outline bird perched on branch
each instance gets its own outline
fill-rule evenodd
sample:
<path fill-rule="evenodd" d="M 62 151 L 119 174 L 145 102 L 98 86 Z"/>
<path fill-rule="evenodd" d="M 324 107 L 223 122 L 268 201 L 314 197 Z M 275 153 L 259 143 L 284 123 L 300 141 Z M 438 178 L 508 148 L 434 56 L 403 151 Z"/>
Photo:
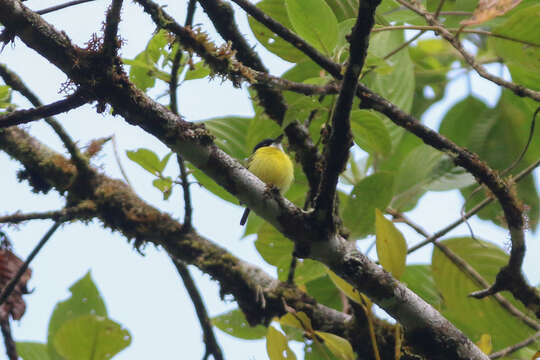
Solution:
<path fill-rule="evenodd" d="M 268 185 L 276 187 L 282 195 L 288 190 L 294 179 L 294 171 L 292 162 L 287 154 L 283 150 L 281 143 L 283 134 L 274 139 L 266 139 L 257 144 L 254 148 L 252 154 L 249 158 L 247 163 L 247 167 L 251 172 Z M 251 209 L 246 208 L 239 224 L 243 226 L 246 222 Z"/>

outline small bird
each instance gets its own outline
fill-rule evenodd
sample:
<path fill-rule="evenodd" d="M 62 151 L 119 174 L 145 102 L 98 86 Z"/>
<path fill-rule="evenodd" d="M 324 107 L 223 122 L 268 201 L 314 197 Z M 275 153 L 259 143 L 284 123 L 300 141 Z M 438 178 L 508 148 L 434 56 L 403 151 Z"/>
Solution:
<path fill-rule="evenodd" d="M 251 172 L 268 185 L 276 187 L 282 195 L 288 190 L 294 179 L 294 171 L 292 162 L 287 154 L 283 150 L 281 143 L 283 134 L 274 139 L 266 139 L 257 144 L 254 148 L 252 154 L 249 158 L 247 163 L 247 167 Z M 246 208 L 239 225 L 244 225 L 246 222 L 251 209 Z"/>

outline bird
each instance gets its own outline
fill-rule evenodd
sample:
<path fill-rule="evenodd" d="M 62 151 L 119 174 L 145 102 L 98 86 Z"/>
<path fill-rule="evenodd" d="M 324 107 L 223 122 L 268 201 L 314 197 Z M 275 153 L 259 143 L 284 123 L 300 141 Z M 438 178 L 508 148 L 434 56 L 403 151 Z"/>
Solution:
<path fill-rule="evenodd" d="M 268 185 L 276 187 L 282 195 L 289 189 L 294 179 L 294 169 L 293 164 L 289 156 L 285 153 L 281 144 L 284 135 L 282 134 L 274 139 L 264 139 L 255 146 L 252 153 L 247 162 L 247 168 L 262 181 Z M 240 222 L 243 227 L 246 222 L 251 209 L 246 208 Z"/>

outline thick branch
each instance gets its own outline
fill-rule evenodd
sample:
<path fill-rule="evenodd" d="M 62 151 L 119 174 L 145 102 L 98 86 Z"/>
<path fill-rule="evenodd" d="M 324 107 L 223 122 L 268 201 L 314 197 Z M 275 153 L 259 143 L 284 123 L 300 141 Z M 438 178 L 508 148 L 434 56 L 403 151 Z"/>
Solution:
<path fill-rule="evenodd" d="M 112 64 L 113 60 L 117 53 L 119 46 L 119 42 L 117 38 L 118 27 L 119 25 L 123 0 L 113 0 L 111 6 L 107 12 L 104 32 L 104 36 L 102 52 L 106 60 Z"/>
<path fill-rule="evenodd" d="M 181 120 L 164 107 L 156 103 L 129 83 L 125 75 L 111 77 L 107 74 L 102 74 L 87 55 L 71 45 L 67 39 L 16 0 L 0 0 L 0 21 L 27 44 L 65 72 L 75 81 L 86 85 L 90 74 L 95 80 L 94 87 L 96 95 L 103 96 L 127 120 L 157 137 L 174 151 L 179 153 L 294 241 L 314 241 L 312 258 L 324 262 L 335 272 L 366 294 L 402 324 L 411 345 L 433 359 L 487 359 L 477 347 L 434 309 L 351 246 L 345 239 L 335 236 L 328 239 L 328 233 L 318 231 L 317 224 L 309 220 L 302 211 L 280 197 L 268 196 L 265 184 L 215 146 L 204 129 Z M 309 308 L 302 300 L 305 295 L 297 291 L 287 294 L 288 287 L 262 275 L 260 270 L 242 262 L 193 232 L 181 236 L 181 225 L 172 225 L 168 217 L 152 209 L 148 214 L 143 211 L 151 209 L 139 200 L 134 204 L 126 204 L 125 192 L 118 191 L 127 187 L 119 182 L 105 181 L 103 176 L 96 175 L 93 199 L 103 211 L 105 224 L 119 230 L 120 224 L 127 237 L 156 242 L 183 261 L 196 264 L 203 271 L 219 279 L 222 286 L 235 296 L 250 322 L 256 323 L 283 311 L 282 296 L 286 294 L 292 301 L 286 303 L 298 310 L 306 309 L 315 324 L 321 324 L 321 315 L 325 317 L 319 306 Z M 252 301 L 258 293 L 254 281 L 265 290 L 267 306 L 263 309 Z M 14 150 L 12 144 L 5 144 L 8 129 L 0 133 L 0 147 Z M 10 128 L 9 135 L 24 137 L 18 130 Z M 28 159 L 30 166 L 36 167 L 35 159 Z M 78 66 L 73 65 L 74 58 L 78 60 Z"/>
<path fill-rule="evenodd" d="M 66 112 L 79 107 L 88 102 L 89 101 L 78 93 L 69 96 L 65 99 L 46 105 L 37 107 L 32 109 L 14 111 L 0 116 L 0 128 L 12 126 L 27 123 L 47 117 Z"/>
<path fill-rule="evenodd" d="M 353 143 L 349 118 L 357 86 L 359 76 L 363 67 L 369 44 L 369 35 L 374 24 L 375 11 L 381 0 L 360 1 L 357 20 L 349 37 L 350 47 L 349 63 L 346 69 L 340 92 L 332 115 L 332 127 L 329 141 L 324 153 L 324 168 L 321 182 L 315 203 L 316 218 L 328 224 L 333 224 L 335 193 L 339 176 L 345 168 L 349 155 L 349 149 Z"/>

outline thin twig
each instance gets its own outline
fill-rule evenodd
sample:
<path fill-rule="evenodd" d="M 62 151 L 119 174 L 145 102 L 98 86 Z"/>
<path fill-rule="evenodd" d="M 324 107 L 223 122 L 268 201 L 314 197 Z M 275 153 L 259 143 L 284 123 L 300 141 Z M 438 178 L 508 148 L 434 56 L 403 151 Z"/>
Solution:
<path fill-rule="evenodd" d="M 494 353 L 490 354 L 490 359 L 497 359 L 507 355 L 523 348 L 535 342 L 539 339 L 540 339 L 540 331 L 523 341 L 503 349 Z"/>
<path fill-rule="evenodd" d="M 460 29 L 450 28 L 446 30 L 452 33 L 458 33 L 458 32 L 482 35 L 493 37 L 515 42 L 520 43 L 534 47 L 540 47 L 540 44 L 524 40 L 519 39 L 505 35 L 491 32 L 490 31 L 474 29 Z M 438 32 L 442 30 L 442 26 L 433 26 L 411 25 L 397 25 L 393 26 L 376 27 L 371 31 L 375 33 L 384 31 L 401 30 L 420 30 L 424 32 L 427 31 L 433 31 Z"/>
<path fill-rule="evenodd" d="M 77 0 L 73 1 L 67 2 L 66 3 L 54 6 L 37 11 L 35 12 L 38 14 L 42 15 L 59 10 L 69 7 L 77 5 L 88 2 L 95 1 L 93 0 Z"/>
<path fill-rule="evenodd" d="M 15 342 L 12 336 L 9 316 L 6 316 L 6 318 L 0 320 L 0 327 L 3 337 L 7 356 L 9 360 L 18 360 L 18 356 Z"/>
<path fill-rule="evenodd" d="M 88 101 L 85 97 L 81 96 L 79 92 L 76 92 L 66 98 L 47 105 L 39 106 L 35 108 L 10 112 L 4 115 L 0 115 L 0 128 L 23 124 L 38 120 L 72 110 L 81 106 L 88 102 Z"/>
<path fill-rule="evenodd" d="M 61 219 L 60 221 L 56 221 L 53 225 L 42 238 L 19 269 L 15 275 L 2 290 L 0 294 L 0 305 L 2 305 L 12 293 L 19 281 L 21 277 L 26 271 L 28 267 L 31 262 L 54 233 L 61 225 L 63 222 Z"/>
<path fill-rule="evenodd" d="M 436 20 L 439 16 L 441 12 L 445 2 L 445 0 L 440 0 L 440 1 L 436 10 L 434 14 L 434 17 Z"/>
<path fill-rule="evenodd" d="M 116 135 L 113 135 L 112 137 L 113 151 L 117 164 L 124 180 L 129 186 L 129 187 L 133 188 L 125 171 L 121 162 L 121 159 L 117 148 Z"/>
<path fill-rule="evenodd" d="M 185 162 L 181 156 L 177 154 L 177 160 L 179 165 L 180 171 L 181 184 L 183 189 L 184 205 L 184 217 L 183 226 L 182 230 L 188 232 L 192 227 L 192 213 L 193 211 L 191 202 L 190 185 L 187 178 L 187 170 L 185 166 Z"/>
<path fill-rule="evenodd" d="M 197 0 L 189 0 L 188 5 L 186 18 L 184 26 L 188 26 L 192 27 L 192 25 L 196 8 L 196 6 Z"/>
<path fill-rule="evenodd" d="M 190 274 L 189 270 L 185 264 L 179 261 L 176 261 L 171 254 L 171 258 L 175 266 L 194 305 L 203 333 L 203 337 L 206 348 L 204 359 L 206 359 L 211 354 L 215 360 L 223 360 L 223 356 L 220 348 L 213 331 L 212 325 L 201 296 Z"/>
<path fill-rule="evenodd" d="M 464 222 L 464 219 L 468 219 L 477 213 L 488 205 L 495 200 L 493 197 L 487 197 L 475 206 L 461 217 L 437 232 L 427 238 L 419 243 L 409 248 L 407 252 L 409 254 L 429 244 L 434 242 Z M 518 182 L 522 179 L 529 174 L 540 165 L 540 158 L 519 173 L 513 177 L 513 181 Z"/>
<path fill-rule="evenodd" d="M 452 45 L 463 57 L 468 64 L 482 77 L 510 90 L 520 97 L 529 97 L 537 101 L 540 101 L 540 92 L 527 88 L 524 86 L 503 79 L 497 76 L 491 74 L 482 66 L 476 63 L 474 56 L 467 52 L 459 40 L 436 19 L 427 11 L 423 7 L 418 7 L 404 0 L 396 0 L 397 2 L 424 17 L 429 25 L 439 27 L 438 33 Z"/>
<path fill-rule="evenodd" d="M 24 213 L 17 213 L 10 215 L 0 216 L 0 223 L 18 224 L 25 221 L 50 219 L 56 221 L 62 220 L 65 221 L 76 219 L 87 219 L 95 215 L 96 210 L 96 206 L 92 201 L 86 200 L 73 207 L 68 207 L 60 210 L 44 212 Z"/>

